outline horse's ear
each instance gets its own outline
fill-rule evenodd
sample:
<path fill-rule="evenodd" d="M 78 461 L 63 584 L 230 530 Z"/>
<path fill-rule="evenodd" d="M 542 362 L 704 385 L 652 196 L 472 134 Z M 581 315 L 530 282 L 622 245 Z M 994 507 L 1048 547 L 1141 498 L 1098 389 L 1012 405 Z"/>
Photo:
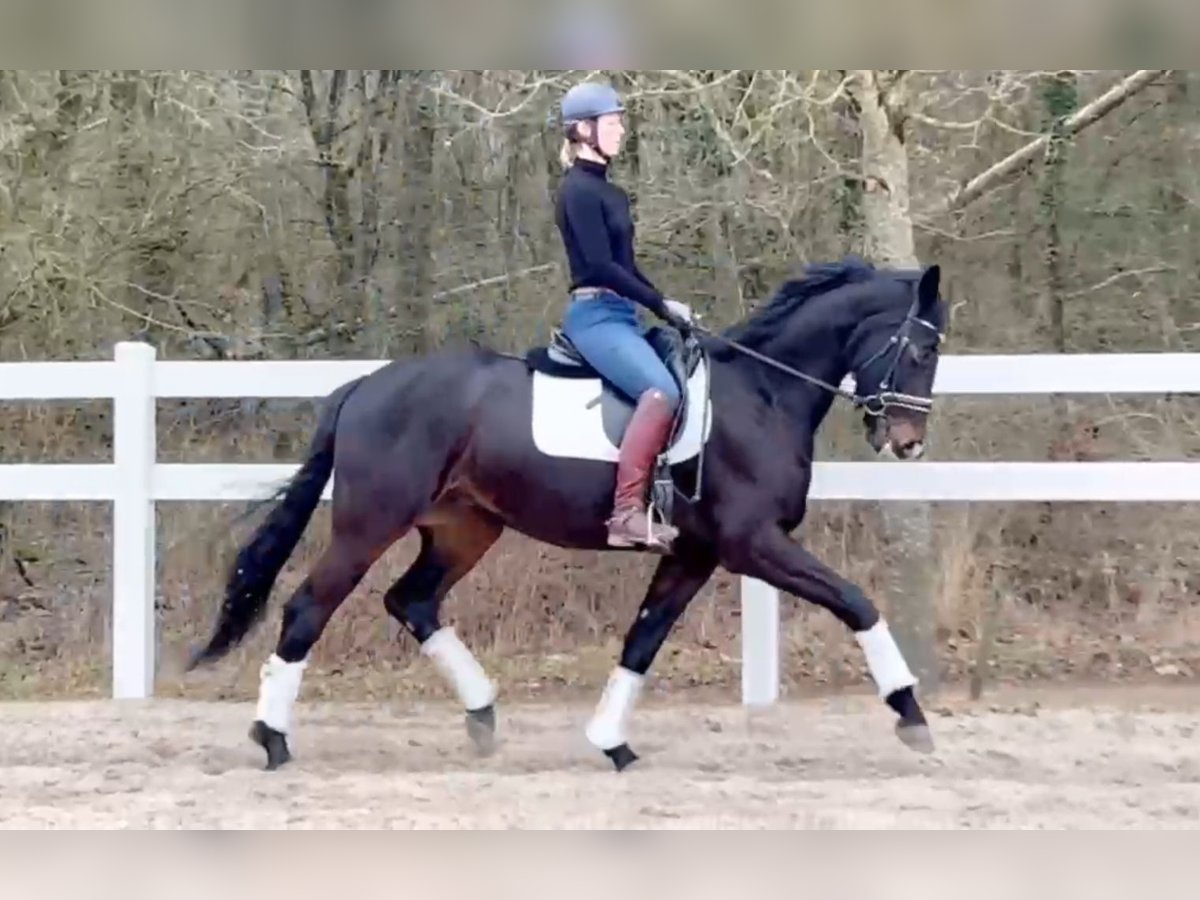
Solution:
<path fill-rule="evenodd" d="M 940 280 L 940 265 L 934 264 L 926 268 L 921 277 L 918 288 L 919 308 L 923 313 L 929 312 L 935 308 L 939 298 Z"/>

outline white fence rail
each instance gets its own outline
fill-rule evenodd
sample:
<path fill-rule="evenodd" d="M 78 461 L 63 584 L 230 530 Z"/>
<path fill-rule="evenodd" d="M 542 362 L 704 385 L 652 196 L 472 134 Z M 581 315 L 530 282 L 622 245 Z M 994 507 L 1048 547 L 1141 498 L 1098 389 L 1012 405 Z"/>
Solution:
<path fill-rule="evenodd" d="M 154 503 L 158 501 L 243 500 L 260 498 L 295 470 L 295 464 L 157 464 L 155 402 L 158 398 L 299 398 L 323 396 L 340 384 L 385 365 L 383 361 L 186 362 L 158 361 L 151 345 L 121 343 L 112 362 L 0 363 L 0 401 L 110 399 L 114 404 L 114 461 L 106 464 L 0 464 L 0 501 L 113 501 L 112 695 L 116 698 L 145 698 L 153 695 L 156 652 Z M 855 463 L 827 462 L 816 465 L 812 494 L 815 499 L 962 501 L 1200 501 L 1200 462 L 1022 463 L 986 462 L 905 464 L 902 478 L 890 462 Z M 1087 355 L 949 356 L 942 359 L 934 393 L 982 395 L 1044 394 L 1200 394 L 1200 354 L 1147 353 Z M 743 579 L 742 694 L 746 705 L 772 704 L 779 696 L 779 597 L 774 590 L 756 581 Z"/>

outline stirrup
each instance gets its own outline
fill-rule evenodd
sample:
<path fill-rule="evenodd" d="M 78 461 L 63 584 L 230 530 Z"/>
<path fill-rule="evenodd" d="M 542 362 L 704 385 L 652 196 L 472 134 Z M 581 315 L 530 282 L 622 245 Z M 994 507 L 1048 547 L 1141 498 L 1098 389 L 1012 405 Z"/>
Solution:
<path fill-rule="evenodd" d="M 645 511 L 646 533 L 643 543 L 648 547 L 658 545 L 653 540 L 653 534 L 655 522 L 655 505 L 652 499 L 648 503 Z"/>
<path fill-rule="evenodd" d="M 671 533 L 655 537 L 654 532 L 655 525 L 652 504 L 644 510 L 632 509 L 621 512 L 615 511 L 606 524 L 609 530 L 608 539 L 608 546 L 630 548 L 638 547 L 661 552 L 670 552 L 674 539 L 678 537 L 678 529 L 668 523 L 662 522 L 658 526 Z M 646 530 L 644 534 L 628 533 L 622 536 L 614 543 L 612 529 L 617 520 L 640 514 L 646 518 Z"/>

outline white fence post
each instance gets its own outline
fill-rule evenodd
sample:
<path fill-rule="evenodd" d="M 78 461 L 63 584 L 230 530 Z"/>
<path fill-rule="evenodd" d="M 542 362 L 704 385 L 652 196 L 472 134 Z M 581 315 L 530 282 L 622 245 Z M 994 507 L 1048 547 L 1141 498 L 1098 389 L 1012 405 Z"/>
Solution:
<path fill-rule="evenodd" d="M 144 699 L 153 695 L 156 651 L 155 604 L 155 514 L 152 487 L 156 459 L 156 408 L 154 386 L 155 348 L 144 343 L 120 342 L 115 347 L 117 382 L 113 398 L 114 420 L 114 461 L 117 479 L 113 507 L 112 689 L 114 699 Z"/>
<path fill-rule="evenodd" d="M 747 706 L 768 706 L 778 701 L 780 680 L 779 623 L 779 592 L 760 580 L 743 577 L 741 581 L 742 685 L 743 704 Z"/>

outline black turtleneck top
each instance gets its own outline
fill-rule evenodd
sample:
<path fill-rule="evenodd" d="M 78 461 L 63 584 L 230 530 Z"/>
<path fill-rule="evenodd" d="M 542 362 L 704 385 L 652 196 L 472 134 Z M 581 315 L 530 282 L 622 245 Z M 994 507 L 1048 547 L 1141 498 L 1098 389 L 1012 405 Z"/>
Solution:
<path fill-rule="evenodd" d="M 607 166 L 587 159 L 577 159 L 564 177 L 557 196 L 556 221 L 564 242 L 569 265 L 572 290 L 584 287 L 607 288 L 661 315 L 664 311 L 663 296 L 637 267 L 633 246 L 634 230 L 628 197 L 624 190 L 607 179 Z"/>

